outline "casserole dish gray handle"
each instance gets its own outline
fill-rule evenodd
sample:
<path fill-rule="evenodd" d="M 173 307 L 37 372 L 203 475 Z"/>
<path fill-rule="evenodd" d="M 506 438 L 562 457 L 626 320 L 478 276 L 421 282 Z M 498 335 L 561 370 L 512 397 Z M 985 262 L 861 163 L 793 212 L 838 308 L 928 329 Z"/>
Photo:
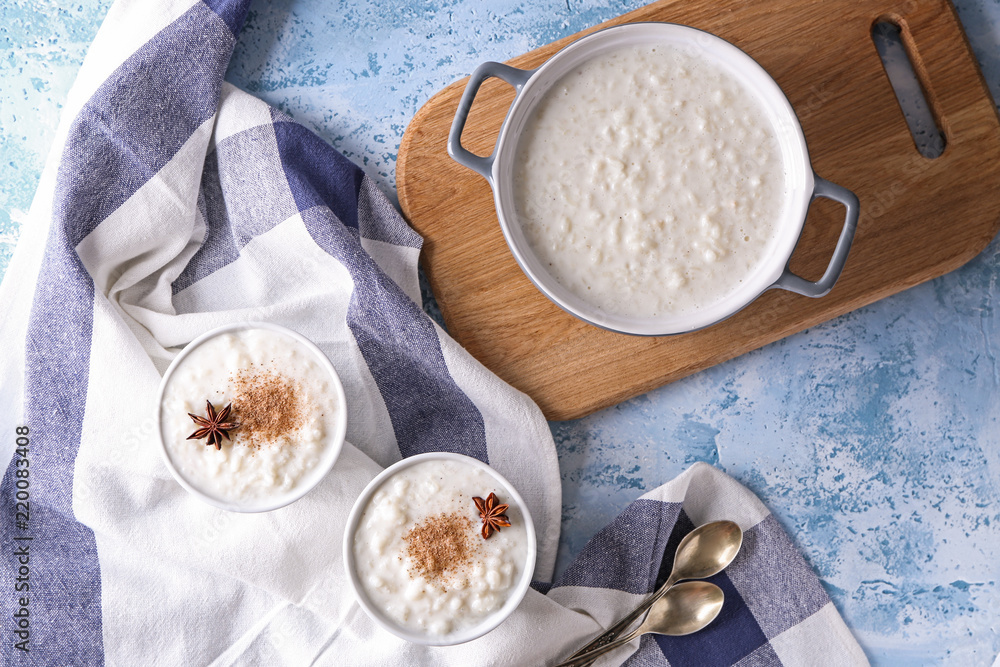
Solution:
<path fill-rule="evenodd" d="M 860 207 L 858 198 L 852 191 L 816 176 L 812 200 L 821 197 L 836 201 L 844 205 L 846 209 L 845 222 L 830 262 L 822 277 L 816 282 L 809 281 L 791 272 L 787 264 L 782 274 L 772 287 L 784 289 L 809 297 L 816 298 L 824 296 L 830 291 L 842 273 L 856 231 Z"/>
<path fill-rule="evenodd" d="M 448 154 L 458 163 L 480 174 L 492 184 L 492 167 L 496 153 L 496 149 L 487 157 L 480 157 L 470 152 L 461 145 L 461 137 L 473 102 L 481 86 L 487 79 L 495 77 L 503 80 L 515 88 L 515 100 L 535 70 L 523 70 L 496 62 L 484 62 L 472 74 L 458 106 L 449 135 L 447 146 Z"/>

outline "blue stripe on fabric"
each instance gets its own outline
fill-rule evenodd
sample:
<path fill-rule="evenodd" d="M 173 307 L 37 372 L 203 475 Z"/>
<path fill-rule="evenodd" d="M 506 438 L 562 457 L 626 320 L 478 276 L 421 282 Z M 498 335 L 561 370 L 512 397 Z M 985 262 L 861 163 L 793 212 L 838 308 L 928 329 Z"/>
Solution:
<path fill-rule="evenodd" d="M 187 287 L 237 259 L 239 254 L 227 211 L 218 174 L 217 153 L 213 152 L 206 156 L 199 195 L 199 207 L 206 223 L 206 235 L 202 244 L 180 274 L 172 284 L 172 293 L 176 294 Z"/>
<path fill-rule="evenodd" d="M 773 638 L 817 612 L 831 600 L 810 566 L 805 561 L 797 548 L 791 541 L 774 515 L 770 515 L 744 533 L 743 546 L 729 573 L 735 585 L 753 604 L 752 609 L 759 624 L 768 638 Z"/>
<path fill-rule="evenodd" d="M 92 328 L 93 284 L 69 241 L 62 223 L 52 227 L 37 286 L 27 336 L 25 391 L 25 420 L 29 427 L 29 531 L 14 526 L 16 455 L 0 484 L 3 508 L 0 523 L 4 537 L 3 606 L 4 664 L 58 664 L 103 665 L 100 569 L 93 532 L 75 520 L 72 508 L 73 467 L 79 445 L 86 397 Z M 30 655 L 13 648 L 13 610 L 8 606 L 27 591 L 30 613 Z M 29 536 L 29 554 L 27 582 L 14 580 L 20 566 L 13 552 L 13 536 Z M 29 590 L 17 592 L 16 584 L 27 583 Z"/>
<path fill-rule="evenodd" d="M 531 588 L 544 595 L 547 595 L 552 588 L 552 583 L 538 580 L 532 580 L 530 584 Z"/>
<path fill-rule="evenodd" d="M 234 38 L 238 35 L 245 21 L 248 11 L 250 3 L 243 0 L 203 0 L 204 4 L 224 20 Z"/>
<path fill-rule="evenodd" d="M 72 195 L 56 201 L 55 215 L 73 221 L 68 240 L 74 246 L 166 165 L 199 126 L 214 115 L 218 103 L 222 80 L 235 40 L 218 16 L 202 4 L 196 4 L 126 60 L 98 90 L 74 121 L 59 171 L 60 187 Z"/>
<path fill-rule="evenodd" d="M 281 146 L 295 148 L 281 151 L 281 158 L 285 168 L 287 180 L 300 211 L 319 205 L 326 205 L 343 224 L 358 229 L 364 238 L 414 248 L 421 248 L 422 238 L 412 230 L 384 197 L 361 196 L 361 189 L 365 181 L 364 172 L 316 135 L 276 109 L 272 109 L 275 133 Z"/>
<path fill-rule="evenodd" d="M 552 587 L 583 586 L 597 588 L 611 588 L 635 594 L 647 594 L 654 589 L 664 552 L 681 512 L 681 504 L 639 499 L 630 504 L 615 520 L 596 534 Z"/>
<path fill-rule="evenodd" d="M 272 107 L 271 113 L 285 175 L 299 211 L 305 211 L 317 206 L 326 206 L 345 225 L 358 229 L 358 203 L 359 193 L 364 176 L 362 171 L 315 134 Z"/>
<path fill-rule="evenodd" d="M 345 215 L 365 238 L 417 249 L 422 246 L 422 238 L 407 225 L 384 196 L 377 196 L 377 186 L 329 146 L 273 108 L 270 113 L 277 121 L 243 130 L 222 140 L 205 159 L 200 195 L 208 228 L 204 242 L 172 285 L 174 295 L 236 260 L 246 244 L 298 212 L 316 205 L 332 207 L 336 216 Z M 307 146 L 287 159 L 295 176 L 288 178 L 277 147 L 277 135 L 280 131 L 284 145 Z"/>
<path fill-rule="evenodd" d="M 243 247 L 256 237 L 269 231 L 282 222 L 298 213 L 298 208 L 285 176 L 279 156 L 273 123 L 267 123 L 240 131 L 222 140 L 205 159 L 199 196 L 204 203 L 205 219 L 208 228 L 204 242 L 172 285 L 174 294 L 236 260 Z"/>
<path fill-rule="evenodd" d="M 74 465 L 79 448 L 88 388 L 94 286 L 75 250 L 80 241 L 163 167 L 199 126 L 214 114 L 222 79 L 235 39 L 218 15 L 199 3 L 126 60 L 98 90 L 71 125 L 57 178 L 53 222 L 36 288 L 26 339 L 25 416 L 31 431 L 31 495 L 30 548 L 31 654 L 24 654 L 13 647 L 12 603 L 16 599 L 14 551 L 4 539 L 2 585 L 4 663 L 103 665 L 104 659 L 102 631 L 100 566 L 93 531 L 75 521 L 72 505 Z M 14 520 L 16 456 L 0 483 L 3 536 L 18 535 Z"/>
<path fill-rule="evenodd" d="M 640 642 L 639 649 L 630 655 L 620 667 L 673 667 L 666 659 L 656 645 L 652 634 L 648 634 L 640 636 Z"/>
<path fill-rule="evenodd" d="M 361 197 L 358 214 L 359 230 L 363 238 L 420 250 L 423 244 L 423 238 L 409 226 L 403 218 L 394 209 L 388 198 L 376 192 L 379 188 L 371 179 L 365 178 L 362 184 Z"/>
<path fill-rule="evenodd" d="M 345 226 L 326 207 L 316 207 L 301 213 L 304 223 L 311 236 L 321 248 L 341 262 L 353 278 L 354 290 L 347 310 L 347 322 L 384 401 L 393 427 L 400 453 L 404 457 L 431 451 L 457 452 L 488 462 L 484 420 L 477 407 L 458 387 L 448 371 L 433 324 L 417 305 L 384 273 L 361 246 L 357 230 Z M 280 144 L 282 155 L 296 147 Z"/>
<path fill-rule="evenodd" d="M 739 661 L 734 667 L 783 667 L 783 664 L 777 653 L 770 642 L 760 647 Z"/>
<path fill-rule="evenodd" d="M 681 541 L 696 527 L 685 511 L 682 508 L 665 544 L 656 581 L 652 590 L 657 589 L 664 584 L 671 574 L 676 553 Z"/>
<path fill-rule="evenodd" d="M 675 637 L 655 635 L 656 644 L 671 665 L 698 665 L 702 667 L 728 667 L 756 651 L 767 643 L 767 639 L 744 600 L 724 571 L 706 580 L 719 586 L 724 593 L 725 601 L 719 616 L 703 630 L 687 636 Z"/>

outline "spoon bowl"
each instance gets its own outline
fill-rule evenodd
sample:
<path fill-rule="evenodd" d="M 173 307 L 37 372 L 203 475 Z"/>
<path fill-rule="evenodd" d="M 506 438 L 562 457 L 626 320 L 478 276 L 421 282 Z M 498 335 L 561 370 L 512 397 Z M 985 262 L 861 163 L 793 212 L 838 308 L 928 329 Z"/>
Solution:
<path fill-rule="evenodd" d="M 723 591 L 713 583 L 701 581 L 688 581 L 674 586 L 664 593 L 651 607 L 644 621 L 635 630 L 612 642 L 571 658 L 556 667 L 582 667 L 598 657 L 623 645 L 642 635 L 651 633 L 672 636 L 685 636 L 701 630 L 714 621 L 721 611 L 725 597 Z"/>
<path fill-rule="evenodd" d="M 713 583 L 701 581 L 691 581 L 677 584 L 652 606 L 649 613 L 640 628 L 647 628 L 638 634 L 653 633 L 674 636 L 684 636 L 700 631 L 712 622 L 720 613 L 725 599 L 723 590 Z"/>
<path fill-rule="evenodd" d="M 700 526 L 683 538 L 677 549 L 671 574 L 665 585 L 688 579 L 704 579 L 720 572 L 731 563 L 741 548 L 743 535 L 739 525 L 734 522 L 723 520 L 708 523 Z"/>

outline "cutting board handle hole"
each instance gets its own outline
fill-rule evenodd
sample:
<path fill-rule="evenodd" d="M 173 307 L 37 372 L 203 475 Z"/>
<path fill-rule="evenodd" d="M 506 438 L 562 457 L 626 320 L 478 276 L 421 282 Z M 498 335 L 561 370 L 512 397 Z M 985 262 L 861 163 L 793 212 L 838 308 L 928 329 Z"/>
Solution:
<path fill-rule="evenodd" d="M 893 90 L 918 152 L 925 157 L 932 159 L 939 157 L 944 152 L 946 141 L 941 126 L 926 93 L 929 89 L 926 80 L 926 75 L 914 50 L 912 38 L 893 20 L 879 20 L 872 26 L 871 37 Z"/>

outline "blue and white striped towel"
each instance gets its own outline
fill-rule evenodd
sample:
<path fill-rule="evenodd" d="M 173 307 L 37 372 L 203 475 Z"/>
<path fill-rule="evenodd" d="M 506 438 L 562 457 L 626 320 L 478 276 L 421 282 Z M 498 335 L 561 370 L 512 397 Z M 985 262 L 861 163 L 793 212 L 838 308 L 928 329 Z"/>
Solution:
<path fill-rule="evenodd" d="M 689 638 L 648 638 L 605 659 L 635 665 L 847 665 L 866 661 L 822 588 L 775 520 L 750 492 L 705 464 L 639 499 L 592 541 L 560 580 L 551 584 L 560 519 L 560 482 L 552 437 L 536 405 L 489 373 L 429 320 L 420 308 L 415 268 L 421 241 L 363 173 L 302 126 L 222 80 L 250 0 L 119 1 L 113 6 L 81 70 L 0 297 L 2 459 L 0 559 L 3 665 L 168 665 L 539 664 L 556 662 L 636 604 L 662 573 L 661 559 L 692 525 L 722 517 L 736 519 L 747 531 L 744 550 L 729 570 L 715 579 L 728 596 L 722 618 L 707 630 Z M 359 491 L 381 468 L 405 456 L 432 450 L 458 451 L 486 460 L 509 477 L 529 503 L 540 536 L 535 585 L 511 620 L 486 637 L 463 646 L 435 649 L 411 646 L 376 628 L 353 602 L 344 579 L 340 547 L 346 515 Z M 184 492 L 167 473 L 155 445 L 154 400 L 159 378 L 180 347 L 224 322 L 275 321 L 301 332 L 321 345 L 343 377 L 349 401 L 349 443 L 331 475 L 305 499 L 271 514 L 245 515 L 215 511 Z M 14 450 L 16 425 L 30 427 L 29 467 Z M 30 521 L 18 523 L 14 497 L 29 482 Z"/>

